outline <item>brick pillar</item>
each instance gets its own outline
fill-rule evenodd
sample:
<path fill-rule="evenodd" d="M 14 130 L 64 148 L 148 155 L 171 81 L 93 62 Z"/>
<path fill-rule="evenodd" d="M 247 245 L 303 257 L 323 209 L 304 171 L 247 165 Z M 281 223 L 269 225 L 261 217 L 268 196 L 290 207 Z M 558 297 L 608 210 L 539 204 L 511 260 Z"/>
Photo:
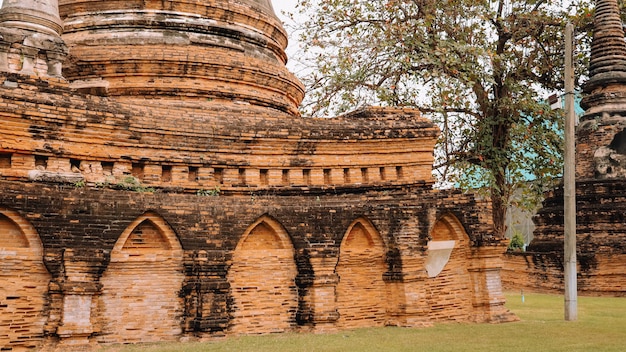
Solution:
<path fill-rule="evenodd" d="M 54 270 L 50 293 L 51 297 L 51 320 L 49 324 L 56 322 L 56 334 L 59 338 L 57 351 L 79 350 L 90 344 L 90 336 L 98 330 L 95 323 L 98 319 L 91 314 L 97 310 L 96 303 L 101 287 L 99 279 L 107 264 L 109 259 L 102 249 L 68 249 L 45 254 L 47 267 Z M 48 330 L 54 327 L 49 326 Z"/>
<path fill-rule="evenodd" d="M 10 48 L 10 43 L 1 40 L 0 45 L 0 71 L 3 72 L 8 72 L 10 71 L 9 66 L 9 62 L 8 55 Z"/>
<path fill-rule="evenodd" d="M 139 181 L 143 184 L 151 185 L 158 184 L 161 182 L 162 169 L 161 165 L 149 164 L 145 164 L 143 170 L 143 179 Z"/>
<path fill-rule="evenodd" d="M 401 264 L 395 267 L 401 268 L 399 273 L 394 273 L 395 279 L 390 286 L 394 295 L 390 296 L 395 300 L 395 308 L 390 310 L 390 319 L 395 319 L 394 323 L 401 326 L 412 327 L 432 326 L 429 315 L 430 309 L 426 295 L 426 282 L 428 278 L 425 266 L 427 256 L 426 245 L 421 239 L 421 229 L 415 217 L 402 223 L 402 230 L 395 234 L 396 238 L 397 255 Z M 419 214 L 419 218 L 426 218 L 426 213 Z"/>
<path fill-rule="evenodd" d="M 330 256 L 326 257 L 316 257 L 309 259 L 314 273 L 313 280 L 308 292 L 308 294 L 305 298 L 313 314 L 312 319 L 313 328 L 315 332 L 323 332 L 336 330 L 335 324 L 339 318 L 336 303 L 336 289 L 339 279 L 335 271 L 338 260 L 337 256 Z"/>
<path fill-rule="evenodd" d="M 230 286 L 226 277 L 227 271 L 223 251 L 201 251 L 186 252 L 184 256 L 185 278 L 182 292 L 185 298 L 185 307 L 183 333 L 206 334 L 222 334 L 228 327 L 230 320 L 228 309 L 229 291 Z"/>
<path fill-rule="evenodd" d="M 516 316 L 505 308 L 505 298 L 503 294 L 500 273 L 503 266 L 502 255 L 505 250 L 505 246 L 495 246 L 474 248 L 473 247 L 468 270 L 471 276 L 473 285 L 473 297 L 474 319 L 477 322 L 506 322 L 519 320 Z"/>
<path fill-rule="evenodd" d="M 35 69 L 37 57 L 39 50 L 38 48 L 23 46 L 21 50 L 21 54 L 23 58 L 22 67 L 20 73 L 31 75 L 35 73 Z"/>
<path fill-rule="evenodd" d="M 311 169 L 310 174 L 311 185 L 324 185 L 324 179 L 323 170 L 321 169 Z"/>
<path fill-rule="evenodd" d="M 62 78 L 62 64 L 66 57 L 68 53 L 64 52 L 46 51 L 47 59 L 48 75 L 52 77 Z"/>
<path fill-rule="evenodd" d="M 104 171 L 101 162 L 97 161 L 81 161 L 80 166 L 81 173 L 84 177 L 86 182 L 106 182 L 106 178 L 104 175 Z"/>
<path fill-rule="evenodd" d="M 394 319 L 397 324 L 401 326 L 412 327 L 424 327 L 432 325 L 428 316 L 430 309 L 427 303 L 426 294 L 426 287 L 427 273 L 424 267 L 424 258 L 422 252 L 414 250 L 412 255 L 403 255 L 402 262 L 403 273 L 401 282 L 393 283 L 394 292 L 392 298 L 396 300 L 395 310 L 390 311 L 390 319 Z"/>
<path fill-rule="evenodd" d="M 405 326 L 405 317 L 406 307 L 404 303 L 406 300 L 405 285 L 403 280 L 397 274 L 393 275 L 386 273 L 384 277 L 385 285 L 387 292 L 387 316 L 385 325 L 390 326 Z"/>

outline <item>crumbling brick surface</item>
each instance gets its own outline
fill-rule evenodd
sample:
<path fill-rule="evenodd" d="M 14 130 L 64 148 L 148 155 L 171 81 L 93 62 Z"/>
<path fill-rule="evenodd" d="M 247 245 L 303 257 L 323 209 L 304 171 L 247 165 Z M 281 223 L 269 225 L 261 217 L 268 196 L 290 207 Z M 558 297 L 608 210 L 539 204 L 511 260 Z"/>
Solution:
<path fill-rule="evenodd" d="M 626 255 L 626 231 L 623 215 L 626 211 L 626 182 L 620 179 L 579 181 L 576 188 L 578 289 L 582 294 L 621 296 L 625 295 L 626 277 L 624 273 L 624 259 Z M 535 238 L 527 249 L 528 253 L 510 253 L 505 256 L 505 264 L 502 274 L 503 283 L 506 288 L 562 292 L 563 286 L 563 222 L 563 188 L 558 188 L 548 193 L 543 207 L 534 219 L 536 225 Z"/>
<path fill-rule="evenodd" d="M 438 131 L 431 122 L 419 116 L 419 111 L 408 109 L 367 109 L 358 114 L 332 119 L 309 119 L 283 115 L 253 108 L 234 110 L 217 105 L 203 109 L 196 108 L 125 104 L 105 98 L 79 95 L 60 84 L 37 80 L 22 75 L 7 74 L 3 82 L 14 82 L 17 87 L 3 88 L 4 95 L 0 97 L 0 131 L 3 135 L 0 152 L 5 160 L 0 165 L 0 174 L 5 177 L 26 179 L 36 177 L 28 173 L 35 169 L 50 173 L 47 177 L 74 181 L 72 174 L 92 184 L 119 184 L 132 175 L 140 184 L 166 188 L 203 190 L 236 188 L 243 190 L 298 186 L 360 186 L 366 184 L 402 184 L 432 181 L 432 152 Z"/>

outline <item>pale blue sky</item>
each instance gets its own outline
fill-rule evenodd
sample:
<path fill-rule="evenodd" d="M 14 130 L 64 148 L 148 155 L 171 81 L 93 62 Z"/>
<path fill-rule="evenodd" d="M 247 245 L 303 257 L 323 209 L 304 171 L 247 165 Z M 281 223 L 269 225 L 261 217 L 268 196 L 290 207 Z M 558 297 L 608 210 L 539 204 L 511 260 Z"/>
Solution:
<path fill-rule="evenodd" d="M 290 71 L 295 72 L 299 71 L 297 61 L 293 58 L 297 55 L 298 49 L 297 35 L 291 32 L 289 32 L 289 28 L 285 28 L 288 30 L 289 45 L 286 51 L 287 55 L 289 59 L 287 66 Z M 285 23 L 289 23 L 290 20 L 285 16 L 284 17 L 283 12 L 295 12 L 295 8 L 298 0 L 272 0 L 272 4 L 275 12 L 278 17 Z"/>
<path fill-rule="evenodd" d="M 282 15 L 282 11 L 293 12 L 297 3 L 297 0 L 272 0 L 272 3 L 275 11 L 278 16 L 281 20 L 285 21 L 285 16 Z"/>

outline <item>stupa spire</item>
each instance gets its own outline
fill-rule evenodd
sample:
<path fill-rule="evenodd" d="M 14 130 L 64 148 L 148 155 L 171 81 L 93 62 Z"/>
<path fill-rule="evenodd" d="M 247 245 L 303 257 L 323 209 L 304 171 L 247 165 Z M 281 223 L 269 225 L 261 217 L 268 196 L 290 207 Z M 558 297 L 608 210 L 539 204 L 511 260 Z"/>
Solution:
<path fill-rule="evenodd" d="M 600 85 L 605 85 L 611 83 L 626 83 L 626 43 L 624 40 L 624 32 L 618 5 L 617 0 L 598 0 L 596 7 L 594 21 L 594 32 L 591 53 L 590 68 L 590 79 L 585 86 L 585 90 L 592 90 Z"/>
<path fill-rule="evenodd" d="M 617 0 L 597 0 L 594 19 L 594 29 L 589 70 L 590 78 L 583 86 L 584 92 L 590 94 L 587 98 L 583 100 L 583 108 L 588 109 L 606 103 L 608 96 L 601 97 L 597 95 L 609 86 L 616 85 L 622 85 L 626 88 L 626 45 L 624 31 Z"/>

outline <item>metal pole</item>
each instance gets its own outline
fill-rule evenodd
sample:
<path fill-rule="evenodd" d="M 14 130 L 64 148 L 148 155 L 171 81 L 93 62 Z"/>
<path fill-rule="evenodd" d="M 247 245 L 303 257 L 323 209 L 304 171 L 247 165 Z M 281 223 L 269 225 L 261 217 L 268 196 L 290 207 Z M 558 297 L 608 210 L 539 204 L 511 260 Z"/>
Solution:
<path fill-rule="evenodd" d="M 565 321 L 573 321 L 577 320 L 577 285 L 576 230 L 576 204 L 575 181 L 575 122 L 574 99 L 574 80 L 573 57 L 573 25 L 569 22 L 566 26 L 565 41 L 565 138 L 564 173 L 563 179 L 564 183 L 564 273 L 565 290 L 564 294 L 565 312 Z"/>

